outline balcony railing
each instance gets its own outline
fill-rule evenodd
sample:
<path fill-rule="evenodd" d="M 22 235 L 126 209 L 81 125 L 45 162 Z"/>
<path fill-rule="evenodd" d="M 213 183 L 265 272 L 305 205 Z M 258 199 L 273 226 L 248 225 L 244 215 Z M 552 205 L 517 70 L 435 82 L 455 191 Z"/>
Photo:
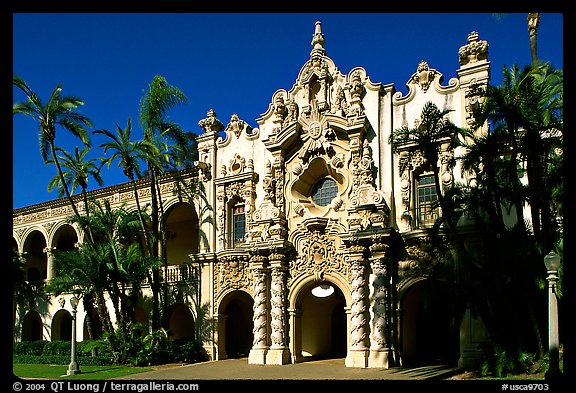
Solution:
<path fill-rule="evenodd" d="M 196 278 L 197 274 L 192 266 L 188 264 L 182 264 L 180 265 L 172 265 L 165 268 L 160 268 L 160 277 L 162 282 L 174 283 L 186 281 L 190 281 Z"/>

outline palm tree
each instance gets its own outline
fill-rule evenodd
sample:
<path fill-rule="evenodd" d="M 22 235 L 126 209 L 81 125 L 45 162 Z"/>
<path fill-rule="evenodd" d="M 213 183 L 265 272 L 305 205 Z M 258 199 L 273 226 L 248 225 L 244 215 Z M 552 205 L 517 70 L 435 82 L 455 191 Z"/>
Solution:
<path fill-rule="evenodd" d="M 140 122 L 144 130 L 144 140 L 150 143 L 155 143 L 155 136 L 164 134 L 169 138 L 179 143 L 185 143 L 184 133 L 178 124 L 168 119 L 168 113 L 174 106 L 188 102 L 187 98 L 179 88 L 169 85 L 164 77 L 156 75 L 149 85 L 149 89 L 142 98 L 140 104 Z M 154 245 L 151 250 L 151 256 L 157 259 L 160 249 L 160 237 L 158 199 L 160 195 L 157 191 L 158 155 L 150 154 L 147 159 L 148 165 L 148 174 L 150 178 L 152 214 L 152 241 Z M 160 282 L 159 270 L 155 267 L 153 274 L 152 290 L 153 294 L 153 306 L 152 329 L 156 331 L 160 326 Z"/>
<path fill-rule="evenodd" d="M 99 317 L 103 328 L 106 333 L 111 334 L 114 332 L 106 304 L 105 295 L 105 291 L 107 290 L 108 274 L 106 263 L 109 255 L 106 244 L 96 243 L 85 243 L 78 249 L 67 251 L 63 251 L 56 254 L 55 259 L 55 265 L 56 275 L 45 287 L 46 292 L 56 295 L 63 293 L 74 292 L 82 296 L 85 306 L 88 302 L 89 308 L 92 299 L 95 300 Z M 89 338 L 94 339 L 91 323 L 89 323 Z M 86 315 L 91 317 L 91 313 Z"/>
<path fill-rule="evenodd" d="M 92 126 L 90 119 L 82 114 L 78 113 L 76 109 L 85 103 L 80 98 L 73 96 L 61 96 L 62 87 L 59 84 L 53 91 L 45 104 L 23 79 L 17 76 L 13 76 L 13 84 L 25 93 L 28 99 L 26 102 L 18 102 L 13 105 L 13 114 L 22 114 L 31 117 L 39 123 L 38 132 L 38 137 L 40 145 L 40 151 L 43 159 L 48 162 L 48 155 L 51 154 L 52 160 L 56 166 L 64 192 L 67 197 L 76 216 L 80 216 L 68 189 L 56 152 L 55 140 L 56 138 L 56 126 L 60 126 L 77 137 L 86 145 L 90 145 L 89 136 L 84 126 Z"/>
<path fill-rule="evenodd" d="M 148 236 L 147 226 L 144 221 L 136 184 L 136 178 L 140 178 L 142 174 L 140 167 L 140 160 L 144 160 L 155 152 L 157 148 L 154 144 L 144 140 L 135 141 L 131 141 L 132 120 L 129 118 L 124 129 L 117 125 L 115 134 L 107 130 L 97 130 L 93 132 L 96 134 L 103 134 L 112 140 L 99 145 L 104 148 L 104 155 L 110 150 L 114 151 L 112 155 L 103 161 L 107 163 L 109 168 L 114 161 L 118 159 L 118 167 L 122 167 L 124 175 L 131 181 L 134 194 L 141 226 L 145 241 L 146 246 L 150 247 Z"/>
<path fill-rule="evenodd" d="M 61 162 L 61 166 L 68 170 L 62 172 L 62 177 L 58 174 L 48 183 L 48 191 L 51 192 L 53 188 L 56 188 L 60 197 L 64 195 L 65 189 L 69 189 L 71 194 L 74 194 L 78 186 L 80 187 L 84 203 L 84 212 L 89 215 L 87 190 L 89 176 L 91 176 L 97 183 L 101 187 L 104 183 L 100 172 L 102 164 L 95 164 L 98 160 L 93 158 L 87 159 L 86 157 L 90 150 L 90 148 L 86 146 L 80 149 L 76 146 L 73 155 L 59 147 L 55 147 L 62 155 L 57 156 Z M 89 235 L 90 242 L 94 243 L 94 241 L 90 227 L 83 228 Z M 51 163 L 54 161 L 49 159 L 45 162 Z M 64 178 L 64 184 L 61 183 Z"/>
<path fill-rule="evenodd" d="M 488 85 L 484 102 L 476 115 L 479 125 L 489 121 L 493 130 L 497 129 L 504 134 L 507 160 L 506 180 L 512 186 L 512 196 L 518 225 L 525 225 L 524 214 L 525 187 L 521 183 L 521 174 L 518 170 L 521 166 L 521 151 L 519 143 L 522 125 L 525 123 L 520 98 L 522 94 L 521 90 L 522 82 L 527 76 L 530 71 L 530 66 L 521 71 L 518 66 L 514 65 L 510 68 L 504 67 L 503 71 L 504 75 L 502 84 L 498 86 Z"/>
<path fill-rule="evenodd" d="M 550 203 L 552 198 L 552 188 L 550 182 L 550 161 L 555 154 L 562 149 L 563 131 L 563 72 L 546 63 L 531 68 L 526 77 L 522 79 L 520 90 L 520 103 L 524 117 L 523 125 L 523 131 L 520 135 L 520 146 L 522 155 L 526 162 L 528 183 L 528 194 L 535 234 L 544 254 L 553 249 L 555 243 L 558 239 L 557 233 L 558 229 L 552 211 L 554 205 Z"/>
<path fill-rule="evenodd" d="M 128 213 L 123 206 L 112 209 L 110 201 L 106 200 L 102 202 L 94 200 L 88 208 L 92 210 L 90 216 L 83 216 L 78 220 L 74 220 L 83 227 L 87 226 L 91 228 L 96 239 L 107 245 L 108 255 L 106 260 L 106 267 L 109 282 L 111 298 L 118 324 L 122 330 L 125 326 L 125 320 L 122 312 L 120 303 L 123 298 L 119 284 L 122 285 L 122 278 L 124 273 L 121 262 L 121 249 L 123 244 L 131 243 L 133 237 L 137 237 L 140 226 L 138 219 L 132 214 Z"/>
<path fill-rule="evenodd" d="M 405 125 L 393 131 L 389 139 L 394 153 L 406 152 L 409 156 L 417 152 L 420 152 L 431 169 L 433 173 L 438 201 L 443 213 L 442 217 L 446 222 L 451 230 L 453 235 L 457 237 L 456 218 L 452 217 L 450 209 L 444 209 L 447 203 L 444 197 L 443 191 L 440 186 L 440 172 L 439 161 L 442 144 L 445 144 L 449 151 L 460 144 L 459 139 L 462 136 L 467 135 L 467 131 L 457 126 L 446 117 L 453 110 L 447 109 L 441 110 L 432 102 L 426 102 L 422 108 L 420 121 L 416 127 L 410 128 Z M 459 240 L 460 245 L 463 250 L 463 244 Z"/>

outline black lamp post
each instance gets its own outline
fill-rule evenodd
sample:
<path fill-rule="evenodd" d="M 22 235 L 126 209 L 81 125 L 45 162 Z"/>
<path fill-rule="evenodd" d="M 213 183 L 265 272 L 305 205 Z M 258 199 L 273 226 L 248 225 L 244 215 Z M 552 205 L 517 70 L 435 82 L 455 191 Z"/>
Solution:
<path fill-rule="evenodd" d="M 556 292 L 556 287 L 558 279 L 558 269 L 560 265 L 560 256 L 552 251 L 544 257 L 544 261 L 548 274 L 547 278 L 548 284 L 548 323 L 549 353 L 549 368 L 545 375 L 545 379 L 555 379 L 561 376 L 561 373 L 559 365 L 559 344 L 558 321 L 558 308 Z"/>
<path fill-rule="evenodd" d="M 72 307 L 72 320 L 71 355 L 71 361 L 69 367 L 67 371 L 67 375 L 72 375 L 79 374 L 80 370 L 78 365 L 76 361 L 76 318 L 77 308 L 79 300 L 74 294 L 70 300 L 70 303 Z"/>

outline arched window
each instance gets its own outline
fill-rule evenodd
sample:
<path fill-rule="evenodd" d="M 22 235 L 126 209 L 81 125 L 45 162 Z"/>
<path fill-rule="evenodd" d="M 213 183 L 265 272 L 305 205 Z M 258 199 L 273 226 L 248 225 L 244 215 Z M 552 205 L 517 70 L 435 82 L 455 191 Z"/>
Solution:
<path fill-rule="evenodd" d="M 322 206 L 328 206 L 337 195 L 338 191 L 338 187 L 336 182 L 332 178 L 326 177 L 319 180 L 313 187 L 311 195 L 313 200 L 317 205 Z"/>

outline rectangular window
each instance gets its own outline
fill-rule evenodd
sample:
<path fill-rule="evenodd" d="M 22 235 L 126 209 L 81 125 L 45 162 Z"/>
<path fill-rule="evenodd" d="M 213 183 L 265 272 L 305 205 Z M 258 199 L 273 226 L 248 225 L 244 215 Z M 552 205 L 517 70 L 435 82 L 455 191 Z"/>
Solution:
<path fill-rule="evenodd" d="M 233 247 L 237 243 L 243 243 L 245 240 L 245 230 L 246 232 L 245 223 L 246 225 L 244 205 L 234 205 L 232 212 L 232 235 Z"/>
<path fill-rule="evenodd" d="M 432 225 L 439 216 L 439 210 L 437 207 L 437 195 L 435 183 L 433 175 L 421 175 L 416 181 L 417 203 L 417 214 L 418 224 L 421 226 Z"/>

